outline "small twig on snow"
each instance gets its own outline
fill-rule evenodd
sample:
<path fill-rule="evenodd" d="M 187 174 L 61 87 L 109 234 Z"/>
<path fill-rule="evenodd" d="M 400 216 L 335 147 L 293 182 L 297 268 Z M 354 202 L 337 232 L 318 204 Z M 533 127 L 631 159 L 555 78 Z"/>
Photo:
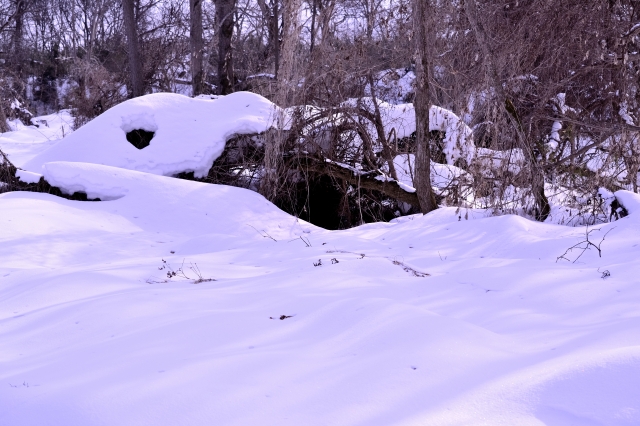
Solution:
<path fill-rule="evenodd" d="M 256 232 L 264 238 L 268 238 L 276 242 L 277 242 L 277 240 L 271 236 L 265 231 L 260 231 L 253 226 L 251 225 L 247 225 L 253 228 Z"/>
<path fill-rule="evenodd" d="M 572 263 L 575 263 L 585 252 L 593 247 L 597 250 L 599 257 L 602 257 L 602 251 L 601 246 L 604 241 L 606 237 L 615 227 L 608 230 L 597 244 L 590 240 L 590 236 L 592 232 L 599 231 L 601 230 L 601 228 L 589 230 L 587 225 L 585 232 L 585 239 L 582 241 L 568 248 L 562 255 L 557 257 L 556 264 L 560 259 L 571 261 L 565 256 L 569 253 L 575 249 L 581 250 L 580 254 L 574 259 Z"/>
<path fill-rule="evenodd" d="M 303 241 L 305 243 L 306 247 L 312 247 L 312 246 L 309 239 L 302 236 L 299 236 L 299 238 L 295 238 L 295 239 L 288 241 L 291 242 L 296 241 L 299 239 Z"/>
<path fill-rule="evenodd" d="M 426 277 L 430 276 L 430 274 L 418 271 L 411 267 L 396 259 L 390 259 L 394 265 L 397 265 L 402 267 L 404 271 L 412 274 L 413 276 L 418 277 Z"/>

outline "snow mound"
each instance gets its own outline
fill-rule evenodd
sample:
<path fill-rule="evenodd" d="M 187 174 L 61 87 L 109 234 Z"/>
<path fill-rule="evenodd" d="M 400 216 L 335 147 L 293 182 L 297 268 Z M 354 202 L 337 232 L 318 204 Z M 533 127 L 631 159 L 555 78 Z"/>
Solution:
<path fill-rule="evenodd" d="M 64 194 L 71 195 L 78 192 L 87 194 L 88 199 L 99 199 L 103 201 L 113 200 L 121 198 L 128 193 L 128 185 L 123 183 L 131 179 L 131 174 L 125 171 L 123 175 L 117 167 L 109 171 L 108 176 L 104 176 L 105 166 L 101 166 L 87 163 L 50 162 L 43 165 L 43 174 L 47 182 L 51 185 L 60 189 Z M 140 178 L 140 176 L 132 175 L 135 177 Z"/>
<path fill-rule="evenodd" d="M 376 99 L 377 106 L 380 112 L 382 123 L 386 133 L 391 132 L 393 128 L 397 137 L 402 138 L 408 137 L 416 131 L 416 123 L 415 110 L 413 104 L 391 104 L 379 99 Z M 341 104 L 342 107 L 356 108 L 360 108 L 372 114 L 375 112 L 376 105 L 374 105 L 374 100 L 370 97 L 353 98 L 346 101 Z M 372 122 L 365 121 L 367 130 L 370 135 L 376 135 L 376 130 Z"/>
<path fill-rule="evenodd" d="M 444 145 L 443 150 L 448 164 L 453 165 L 458 159 L 462 158 L 469 164 L 475 156 L 476 149 L 473 137 L 473 131 L 460 117 L 451 111 L 437 106 L 431 106 L 429 117 L 429 127 L 431 131 L 439 131 L 444 132 Z M 413 104 L 391 104 L 377 99 L 377 103 L 385 133 L 390 134 L 394 129 L 396 137 L 401 139 L 411 136 L 416 130 L 416 123 L 415 108 Z M 343 103 L 343 106 L 363 108 L 372 114 L 375 109 L 372 98 L 361 98 L 357 99 L 351 99 Z M 375 127 L 370 123 L 366 123 L 368 134 L 376 135 Z"/>
<path fill-rule="evenodd" d="M 472 130 L 457 115 L 450 111 L 440 107 L 432 106 L 430 110 L 430 119 L 429 123 L 431 132 L 435 130 L 445 132 L 443 153 L 444 152 L 448 165 L 453 165 L 458 158 L 464 158 L 469 164 L 474 156 L 475 147 Z"/>
<path fill-rule="evenodd" d="M 431 160 L 431 182 L 434 187 L 438 189 L 444 189 L 456 184 L 462 180 L 472 180 L 472 177 L 462 169 L 455 166 L 436 163 Z M 413 179 L 414 180 L 415 154 L 399 154 L 394 159 L 394 163 L 399 182 L 415 190 Z"/>
<path fill-rule="evenodd" d="M 42 176 L 41 174 L 31 172 L 23 170 L 17 170 L 15 176 L 20 180 L 25 183 L 35 183 L 39 182 L 39 181 Z"/>
<path fill-rule="evenodd" d="M 69 110 L 61 110 L 60 112 L 48 115 L 40 116 L 31 119 L 32 125 L 25 125 L 17 119 L 9 122 L 10 127 L 12 131 L 4 133 L 0 133 L 0 147 L 14 165 L 20 167 L 40 153 L 54 145 L 61 139 L 73 132 L 72 125 L 74 120 Z"/>
<path fill-rule="evenodd" d="M 51 162 L 43 165 L 43 175 L 48 183 L 60 189 L 63 193 L 72 194 L 76 192 L 86 193 L 88 198 L 109 201 L 108 205 L 117 205 L 120 212 L 129 212 L 125 216 L 145 222 L 145 218 L 153 218 L 153 229 L 162 229 L 166 226 L 174 228 L 189 229 L 187 233 L 199 236 L 208 232 L 227 233 L 234 229 L 242 230 L 240 234 L 255 236 L 255 229 L 264 230 L 271 229 L 270 234 L 276 238 L 296 237 L 306 230 L 316 228 L 311 225 L 290 216 L 276 207 L 256 192 L 240 188 L 189 181 L 90 163 Z M 285 223 L 291 226 L 285 228 Z"/>
<path fill-rule="evenodd" d="M 624 190 L 620 190 L 615 192 L 615 196 L 622 206 L 626 209 L 629 214 L 633 214 L 640 211 L 640 195 L 634 193 L 629 191 Z"/>
<path fill-rule="evenodd" d="M 472 129 L 468 126 L 453 112 L 444 108 L 436 106 L 430 106 L 429 127 L 431 131 L 440 131 L 445 133 L 443 150 L 448 164 L 453 165 L 460 157 L 469 163 L 473 160 L 476 148 L 474 142 Z M 398 138 L 409 137 L 416 129 L 416 125 L 415 110 L 413 104 L 409 104 L 391 105 L 382 103 L 380 107 L 385 129 L 388 132 L 395 127 Z"/>
<path fill-rule="evenodd" d="M 376 77 L 374 85 L 376 95 L 387 102 L 395 104 L 401 104 L 412 98 L 414 94 L 416 76 L 413 70 L 399 68 L 401 69 L 390 69 L 379 72 Z M 365 88 L 365 93 L 371 96 L 371 89 L 368 84 Z"/>
<path fill-rule="evenodd" d="M 40 173 L 45 162 L 66 161 L 101 164 L 166 176 L 171 176 L 184 172 L 194 172 L 195 177 L 204 177 L 215 160 L 223 151 L 227 139 L 236 134 L 260 133 L 269 129 L 275 106 L 262 96 L 246 92 L 238 92 L 215 100 L 195 99 L 180 95 L 167 93 L 153 94 L 130 100 L 114 107 L 71 134 L 56 145 L 38 155 L 23 166 L 27 170 Z"/>

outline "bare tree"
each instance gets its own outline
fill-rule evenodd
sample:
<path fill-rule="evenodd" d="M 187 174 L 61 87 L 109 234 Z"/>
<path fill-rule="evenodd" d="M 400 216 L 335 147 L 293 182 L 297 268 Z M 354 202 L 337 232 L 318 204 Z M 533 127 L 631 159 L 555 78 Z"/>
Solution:
<path fill-rule="evenodd" d="M 522 126 L 522 122 L 512 100 L 506 95 L 502 81 L 499 76 L 495 62 L 496 53 L 494 52 L 484 27 L 478 19 L 476 0 L 465 0 L 464 4 L 465 12 L 483 55 L 484 62 L 493 88 L 496 92 L 499 105 L 502 105 L 510 120 L 515 132 L 517 143 L 523 150 L 527 158 L 531 176 L 531 189 L 535 202 L 535 216 L 538 221 L 545 221 L 551 211 L 548 199 L 545 194 L 545 184 L 543 167 L 539 164 L 538 157 L 540 149 L 534 142 L 526 140 L 525 132 Z"/>
<path fill-rule="evenodd" d="M 414 34 L 416 48 L 416 90 L 414 103 L 416 114 L 416 150 L 415 185 L 421 211 L 426 214 L 438 208 L 431 183 L 430 150 L 430 134 L 429 117 L 431 105 L 430 75 L 433 65 L 431 61 L 431 46 L 435 39 L 432 34 L 433 20 L 433 14 L 431 0 L 413 0 Z"/>
<path fill-rule="evenodd" d="M 193 97 L 203 93 L 203 53 L 204 49 L 203 34 L 202 4 L 202 0 L 190 0 L 190 36 L 191 58 L 191 70 Z"/>
<path fill-rule="evenodd" d="M 268 3 L 267 0 L 257 0 L 261 16 L 260 23 L 261 21 L 260 27 L 264 29 L 266 34 L 262 38 L 266 39 L 266 45 L 261 53 L 262 58 L 261 63 L 266 64 L 268 58 L 272 57 L 274 61 L 274 73 L 277 74 L 279 55 L 280 42 L 279 19 L 280 12 L 279 5 L 279 0 L 270 0 Z"/>
<path fill-rule="evenodd" d="M 23 49 L 24 27 L 25 13 L 27 9 L 27 0 L 15 0 L 15 12 L 13 18 L 15 25 L 12 37 L 12 62 L 15 64 L 18 75 L 22 72 Z"/>
<path fill-rule="evenodd" d="M 127 37 L 127 46 L 130 70 L 131 96 L 136 97 L 144 95 L 143 74 L 141 56 L 139 46 L 138 34 L 135 13 L 134 0 L 122 0 L 124 26 Z"/>
<path fill-rule="evenodd" d="M 236 0 L 216 0 L 216 22 L 218 34 L 218 94 L 225 95 L 233 92 L 234 84 L 233 55 L 233 48 L 232 44 L 234 28 L 234 14 L 236 6 Z"/>
<path fill-rule="evenodd" d="M 2 104 L 2 100 L 0 98 L 0 133 L 8 132 L 10 130 L 7 122 L 7 118 Z"/>
<path fill-rule="evenodd" d="M 275 131 L 270 133 L 266 141 L 264 165 L 265 169 L 261 191 L 269 199 L 273 200 L 278 194 L 282 170 L 282 148 L 286 134 L 284 129 L 287 124 L 285 120 L 295 120 L 296 112 L 291 113 L 288 118 L 283 109 L 293 103 L 293 99 L 297 86 L 297 79 L 296 66 L 297 62 L 296 53 L 298 45 L 301 27 L 300 22 L 301 0 L 283 0 L 283 25 L 282 44 L 280 50 L 279 67 L 276 76 L 277 80 L 274 101 L 276 108 L 274 112 Z"/>

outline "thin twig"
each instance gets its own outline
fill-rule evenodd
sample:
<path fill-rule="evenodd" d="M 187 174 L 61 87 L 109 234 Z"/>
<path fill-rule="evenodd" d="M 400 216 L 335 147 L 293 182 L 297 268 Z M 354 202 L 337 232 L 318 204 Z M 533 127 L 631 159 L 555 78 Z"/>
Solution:
<path fill-rule="evenodd" d="M 277 242 L 277 240 L 269 235 L 266 231 L 260 231 L 251 225 L 247 225 L 253 228 L 256 232 L 264 238 L 268 238 L 273 240 L 273 241 Z"/>

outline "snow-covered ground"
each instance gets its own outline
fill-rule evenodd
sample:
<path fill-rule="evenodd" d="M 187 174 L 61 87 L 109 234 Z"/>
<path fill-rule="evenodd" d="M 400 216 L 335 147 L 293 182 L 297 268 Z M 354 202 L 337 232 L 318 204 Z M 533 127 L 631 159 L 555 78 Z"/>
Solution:
<path fill-rule="evenodd" d="M 632 214 L 616 222 L 595 227 L 589 238 L 603 250 L 566 250 L 585 239 L 585 229 L 537 223 L 515 216 L 487 217 L 484 211 L 444 208 L 430 214 L 404 217 L 392 223 L 371 224 L 344 231 L 326 231 L 291 217 L 252 191 L 189 181 L 103 165 L 57 161 L 44 164 L 42 172 L 49 181 L 70 191 L 80 190 L 109 201 L 79 202 L 44 194 L 14 192 L 0 195 L 0 425 L 382 425 L 639 425 L 640 416 L 640 196 L 619 192 Z M 13 135 L 13 150 L 27 158 L 33 143 Z"/>
<path fill-rule="evenodd" d="M 63 110 L 58 113 L 37 117 L 33 120 L 36 124 L 27 126 L 17 120 L 10 122 L 11 132 L 4 133 L 0 133 L 0 148 L 7 155 L 14 165 L 21 167 L 27 162 L 40 153 L 57 144 L 59 140 L 72 133 L 73 122 L 73 118 L 68 110 Z"/>

